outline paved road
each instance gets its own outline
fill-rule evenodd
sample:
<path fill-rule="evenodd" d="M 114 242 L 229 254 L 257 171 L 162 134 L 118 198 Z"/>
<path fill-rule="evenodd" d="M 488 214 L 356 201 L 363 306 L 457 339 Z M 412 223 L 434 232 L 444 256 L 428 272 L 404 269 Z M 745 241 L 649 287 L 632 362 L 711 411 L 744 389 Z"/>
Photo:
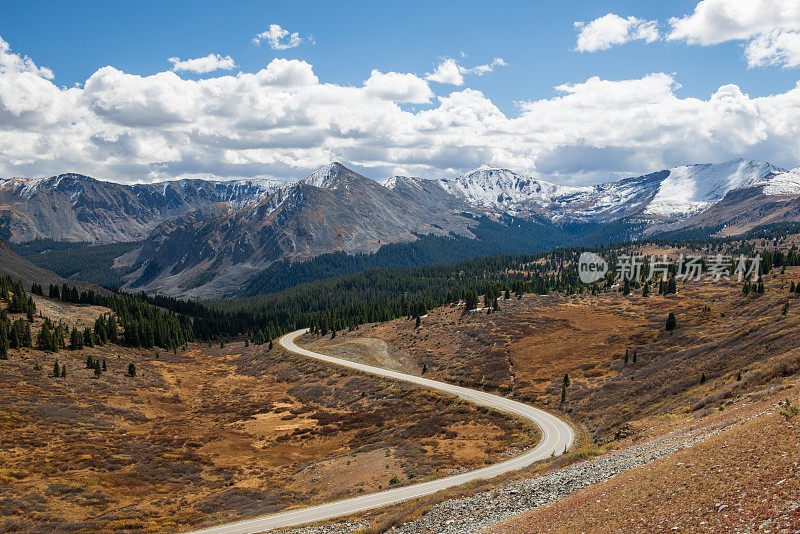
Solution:
<path fill-rule="evenodd" d="M 296 346 L 295 340 L 308 331 L 304 329 L 287 334 L 278 340 L 280 345 L 292 352 L 318 360 L 388 378 L 412 383 L 454 395 L 473 403 L 517 416 L 532 421 L 541 428 L 542 438 L 536 447 L 515 458 L 490 466 L 453 476 L 330 503 L 287 511 L 197 531 L 197 534 L 238 534 L 263 532 L 274 528 L 300 525 L 352 514 L 431 494 L 441 490 L 479 479 L 487 479 L 525 467 L 539 460 L 563 453 L 573 443 L 574 433 L 569 425 L 552 414 L 516 401 L 479 391 L 325 355 Z"/>

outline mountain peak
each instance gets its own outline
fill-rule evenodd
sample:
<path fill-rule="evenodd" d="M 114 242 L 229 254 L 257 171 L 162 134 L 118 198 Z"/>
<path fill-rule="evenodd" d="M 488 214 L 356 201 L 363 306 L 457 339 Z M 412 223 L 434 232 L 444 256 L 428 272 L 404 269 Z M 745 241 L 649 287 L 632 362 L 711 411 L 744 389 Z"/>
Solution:
<path fill-rule="evenodd" d="M 299 182 L 301 183 L 323 189 L 336 189 L 345 180 L 359 177 L 359 175 L 338 162 L 335 161 L 321 167 Z"/>
<path fill-rule="evenodd" d="M 478 173 L 485 173 L 494 171 L 501 172 L 514 172 L 501 167 L 494 166 L 486 164 L 479 165 L 480 166 L 465 173 L 464 176 L 469 176 Z"/>

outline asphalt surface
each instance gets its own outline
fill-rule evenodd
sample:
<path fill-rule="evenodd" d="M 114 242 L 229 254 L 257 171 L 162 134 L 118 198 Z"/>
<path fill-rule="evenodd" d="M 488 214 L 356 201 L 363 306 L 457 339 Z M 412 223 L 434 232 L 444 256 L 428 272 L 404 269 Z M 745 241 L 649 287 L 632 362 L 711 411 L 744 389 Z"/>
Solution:
<path fill-rule="evenodd" d="M 448 477 L 324 504 L 286 511 L 200 530 L 195 534 L 238 534 L 262 532 L 281 527 L 296 526 L 348 515 L 435 493 L 435 492 L 479 479 L 487 479 L 523 468 L 539 460 L 562 454 L 571 446 L 575 438 L 573 430 L 566 422 L 547 412 L 519 402 L 484 392 L 386 369 L 367 365 L 310 351 L 296 345 L 295 340 L 308 331 L 304 329 L 289 333 L 279 339 L 280 345 L 289 351 L 321 361 L 379 376 L 415 384 L 451 394 L 473 403 L 513 415 L 532 422 L 541 428 L 542 438 L 535 447 L 512 459 L 479 469 Z"/>

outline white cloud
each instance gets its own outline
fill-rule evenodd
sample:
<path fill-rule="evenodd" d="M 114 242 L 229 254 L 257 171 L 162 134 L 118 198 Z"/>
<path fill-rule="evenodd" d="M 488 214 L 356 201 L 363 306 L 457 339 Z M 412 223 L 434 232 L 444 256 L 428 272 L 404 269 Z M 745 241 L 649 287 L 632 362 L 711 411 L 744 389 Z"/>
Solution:
<path fill-rule="evenodd" d="M 605 80 L 595 76 L 585 81 L 560 85 L 551 97 L 521 103 L 515 116 L 507 115 L 480 91 L 465 87 L 437 97 L 424 80 L 410 73 L 372 71 L 361 84 L 343 85 L 321 82 L 308 62 L 278 58 L 259 71 L 185 79 L 170 71 L 140 77 L 109 66 L 98 69 L 81 87 L 62 88 L 43 76 L 41 68 L 7 48 L 0 47 L 0 177 L 49 175 L 69 171 L 126 181 L 187 177 L 298 177 L 329 160 L 344 160 L 384 175 L 393 172 L 433 177 L 453 174 L 485 162 L 564 181 L 609 179 L 680 164 L 722 160 L 745 155 L 793 167 L 800 152 L 800 85 L 786 92 L 759 98 L 750 97 L 735 85 L 723 85 L 707 99 L 678 97 L 676 78 L 659 72 L 632 80 Z M 422 110 L 408 110 L 401 102 L 428 103 Z"/>
<path fill-rule="evenodd" d="M 312 65 L 302 60 L 289 60 L 281 58 L 277 58 L 272 60 L 266 68 L 255 74 L 261 84 L 267 85 L 287 87 L 294 87 L 316 85 L 319 81 L 316 75 L 314 74 Z"/>
<path fill-rule="evenodd" d="M 457 61 L 451 58 L 445 58 L 438 64 L 432 73 L 426 73 L 425 78 L 426 80 L 444 84 L 460 86 L 464 84 L 464 75 L 470 74 L 480 76 L 493 72 L 496 67 L 505 66 L 507 65 L 503 58 L 498 57 L 493 59 L 490 63 L 469 68 L 459 65 Z"/>
<path fill-rule="evenodd" d="M 684 40 L 690 44 L 711 45 L 733 40 L 748 40 L 756 36 L 778 30 L 800 30 L 800 1 L 796 0 L 702 0 L 697 5 L 693 13 L 682 17 L 674 17 L 669 20 L 671 30 L 668 35 L 669 40 Z"/>
<path fill-rule="evenodd" d="M 229 55 L 224 57 L 218 54 L 211 53 L 207 56 L 193 59 L 183 60 L 177 57 L 168 58 L 168 61 L 173 64 L 173 71 L 187 71 L 197 73 L 207 73 L 219 70 L 231 70 L 237 67 L 234 60 Z"/>
<path fill-rule="evenodd" d="M 800 67 L 800 0 L 701 0 L 692 13 L 683 17 L 674 17 L 669 20 L 671 30 L 667 37 L 671 40 L 679 40 L 698 45 L 712 45 L 730 41 L 746 41 L 745 56 L 749 67 L 780 66 L 787 68 Z"/>
<path fill-rule="evenodd" d="M 478 76 L 482 76 L 485 74 L 493 72 L 496 67 L 507 66 L 507 64 L 503 58 L 498 57 L 493 59 L 490 63 L 469 68 L 460 67 L 461 72 L 468 74 L 474 74 Z"/>
<path fill-rule="evenodd" d="M 786 68 L 792 68 L 800 66 L 800 32 L 794 32 L 776 30 L 767 34 L 759 35 L 749 42 L 745 50 L 745 56 L 750 67 L 777 66 L 782 66 Z"/>
<path fill-rule="evenodd" d="M 453 59 L 448 58 L 439 63 L 432 73 L 426 73 L 425 78 L 429 81 L 445 84 L 460 86 L 464 84 L 464 78 L 457 62 Z"/>
<path fill-rule="evenodd" d="M 368 93 L 375 95 L 379 97 L 398 102 L 421 103 L 428 103 L 433 95 L 433 93 L 426 81 L 413 74 L 392 72 L 382 73 L 377 70 L 373 70 L 369 79 L 365 81 L 364 86 Z"/>
<path fill-rule="evenodd" d="M 11 52 L 10 45 L 0 36 L 0 73 L 5 74 L 17 73 L 15 74 L 29 73 L 47 79 L 53 79 L 54 75 L 50 69 L 42 67 L 38 67 L 31 59 L 26 56 L 23 57 Z"/>
<path fill-rule="evenodd" d="M 658 40 L 659 36 L 657 21 L 648 21 L 631 16 L 624 18 L 611 12 L 587 23 L 581 21 L 573 23 L 579 32 L 577 40 L 576 51 L 585 52 L 593 52 L 608 49 L 615 45 L 619 45 L 634 40 L 643 40 L 648 43 Z"/>
<path fill-rule="evenodd" d="M 309 35 L 304 38 L 300 36 L 298 32 L 290 32 L 277 24 L 271 24 L 267 30 L 256 35 L 252 40 L 253 44 L 258 45 L 266 41 L 273 50 L 283 50 L 297 47 L 305 41 L 313 45 L 313 37 Z"/>

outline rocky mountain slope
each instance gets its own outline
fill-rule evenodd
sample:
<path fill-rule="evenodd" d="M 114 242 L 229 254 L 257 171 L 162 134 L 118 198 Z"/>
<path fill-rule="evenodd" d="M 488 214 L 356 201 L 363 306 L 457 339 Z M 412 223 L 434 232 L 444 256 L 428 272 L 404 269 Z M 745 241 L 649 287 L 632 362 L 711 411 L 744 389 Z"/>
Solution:
<path fill-rule="evenodd" d="M 688 165 L 592 186 L 562 186 L 503 169 L 483 166 L 460 177 L 436 180 L 398 176 L 377 183 L 334 162 L 295 182 L 245 180 L 226 182 L 188 180 L 142 185 L 121 185 L 72 174 L 45 179 L 0 181 L 0 235 L 18 243 L 46 237 L 57 241 L 111 242 L 144 240 L 141 247 L 118 260 L 116 265 L 130 272 L 123 288 L 198 297 L 230 295 L 248 279 L 278 259 L 306 260 L 327 252 L 373 252 L 385 244 L 415 241 L 420 234 L 473 236 L 476 214 L 501 221 L 507 215 L 540 221 L 544 226 L 594 224 L 607 239 L 628 239 L 663 231 L 704 228 L 728 235 L 773 222 L 800 220 L 800 170 L 785 171 L 765 162 L 739 159 L 717 164 Z"/>
<path fill-rule="evenodd" d="M 0 181 L 0 236 L 12 242 L 27 242 L 40 238 L 58 241 L 78 241 L 102 243 L 140 240 L 147 236 L 153 228 L 163 221 L 215 203 L 225 203 L 233 207 L 257 201 L 267 196 L 279 186 L 280 182 L 269 180 L 214 181 L 200 180 L 181 180 L 149 184 L 128 185 L 102 181 L 78 174 L 64 174 L 54 177 L 33 180 L 9 179 Z"/>
<path fill-rule="evenodd" d="M 336 163 L 332 163 L 294 184 L 279 189 L 266 198 L 236 210 L 222 208 L 211 214 L 208 209 L 196 211 L 158 226 L 129 260 L 136 269 L 122 288 L 194 296 L 220 296 L 226 294 L 275 260 L 287 257 L 302 260 L 327 252 L 342 251 L 350 253 L 373 252 L 384 244 L 411 241 L 419 234 L 447 235 L 451 232 L 461 235 L 471 235 L 468 228 L 475 221 L 455 213 L 446 207 L 466 207 L 425 187 L 391 190 Z"/>

